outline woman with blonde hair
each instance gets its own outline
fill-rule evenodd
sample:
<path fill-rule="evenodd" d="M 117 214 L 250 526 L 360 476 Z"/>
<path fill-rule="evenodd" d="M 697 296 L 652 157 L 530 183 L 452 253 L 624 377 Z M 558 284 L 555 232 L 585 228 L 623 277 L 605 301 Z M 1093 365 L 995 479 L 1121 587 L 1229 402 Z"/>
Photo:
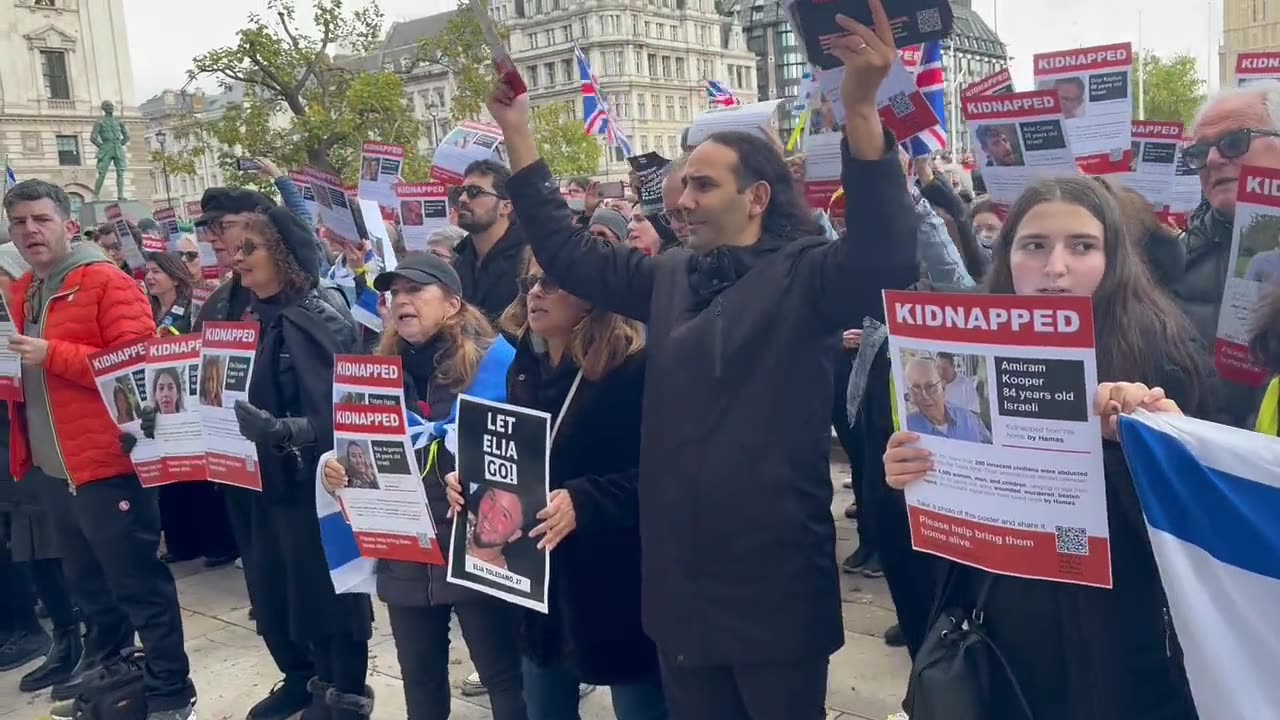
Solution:
<path fill-rule="evenodd" d="M 550 497 L 528 532 L 539 550 L 553 553 L 548 615 L 523 610 L 524 693 L 531 720 L 577 720 L 580 683 L 609 686 L 617 720 L 663 720 L 667 717 L 655 647 L 642 628 L 638 479 L 641 404 L 644 380 L 644 328 L 639 323 L 598 308 L 560 288 L 526 251 L 523 274 L 518 280 L 521 293 L 499 320 L 504 334 L 518 338 L 516 356 L 507 375 L 507 402 L 551 414 Z M 466 517 L 460 479 L 456 473 L 448 476 L 452 515 Z"/>
<path fill-rule="evenodd" d="M 400 356 L 403 363 L 404 389 L 408 410 L 421 415 L 431 429 L 432 441 L 418 452 L 418 464 L 442 551 L 447 558 L 453 522 L 448 515 L 444 479 L 454 466 L 454 458 L 444 446 L 441 428 L 451 420 L 459 393 L 505 401 L 505 380 L 515 350 L 495 332 L 480 310 L 462 300 L 460 277 L 446 261 L 432 253 L 416 253 L 373 280 L 374 290 L 391 295 L 375 354 Z M 489 692 L 494 720 L 525 720 L 519 641 L 521 610 L 516 606 L 446 581 L 446 571 L 443 566 L 380 560 L 376 579 L 379 598 L 386 602 L 402 675 L 408 720 L 433 720 L 450 716 L 449 631 L 451 613 L 457 615 L 471 658 Z M 354 482 L 332 452 L 323 458 L 323 485 L 331 493 Z"/>

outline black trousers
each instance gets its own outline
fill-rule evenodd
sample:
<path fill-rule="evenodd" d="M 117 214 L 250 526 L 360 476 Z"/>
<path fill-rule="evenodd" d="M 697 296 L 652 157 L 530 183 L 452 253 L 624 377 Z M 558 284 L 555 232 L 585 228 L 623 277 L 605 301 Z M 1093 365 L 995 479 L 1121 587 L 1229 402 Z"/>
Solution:
<path fill-rule="evenodd" d="M 369 643 L 367 639 L 344 636 L 335 636 L 314 642 L 310 647 L 316 670 L 316 676 L 322 681 L 332 684 L 338 692 L 347 694 L 360 696 L 364 694 L 368 665 L 368 655 Z"/>
<path fill-rule="evenodd" d="M 825 704 L 829 658 L 825 656 L 811 661 L 770 664 L 734 666 L 684 667 L 676 658 L 660 653 L 663 686 L 671 720 L 823 720 L 826 716 Z"/>
<path fill-rule="evenodd" d="M 35 597 L 31 579 L 24 564 L 13 562 L 6 545 L 0 542 L 0 633 L 6 634 L 21 631 L 35 630 L 40 627 L 34 608 Z"/>
<path fill-rule="evenodd" d="M 835 383 L 832 410 L 832 424 L 841 447 L 849 461 L 853 477 L 852 483 L 855 500 L 858 506 L 857 531 L 860 547 L 864 547 L 871 551 L 875 550 L 874 537 L 867 531 L 866 512 L 863 508 L 863 489 L 864 477 L 863 466 L 866 453 L 861 423 L 855 423 L 855 418 L 848 417 L 847 398 L 847 389 L 854 355 L 842 349 L 835 363 Z"/>
<path fill-rule="evenodd" d="M 146 653 L 145 678 L 149 710 L 156 711 L 185 707 L 194 696 L 175 584 L 168 567 L 156 557 L 160 538 L 160 520 L 155 492 L 141 487 L 135 475 L 120 476 L 80 486 L 72 495 L 66 481 L 55 479 L 34 468 L 24 482 L 34 482 L 53 527 L 63 569 L 89 629 L 85 651 L 105 658 L 131 643 L 135 628 Z"/>
<path fill-rule="evenodd" d="M 389 604 L 388 611 L 401 670 L 407 709 L 407 720 L 444 720 L 450 716 L 449 657 L 449 628 L 451 612 L 457 614 L 463 637 L 480 678 L 488 691 L 494 720 L 528 720 L 523 694 L 522 663 L 520 648 L 521 607 L 486 596 L 448 606 L 417 607 Z"/>
<path fill-rule="evenodd" d="M 167 551 L 178 558 L 193 558 L 198 557 L 217 558 L 238 556 L 237 544 L 227 515 L 226 507 L 215 485 L 209 482 L 171 483 L 158 489 L 161 518 Z"/>

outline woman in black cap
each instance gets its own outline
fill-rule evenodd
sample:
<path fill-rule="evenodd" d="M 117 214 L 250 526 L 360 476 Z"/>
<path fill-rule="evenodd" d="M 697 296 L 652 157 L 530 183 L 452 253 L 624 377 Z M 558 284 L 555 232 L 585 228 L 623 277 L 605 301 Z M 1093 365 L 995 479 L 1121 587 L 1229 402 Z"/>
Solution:
<path fill-rule="evenodd" d="M 456 613 L 472 659 L 489 693 L 494 720 L 525 720 L 519 635 L 522 608 L 446 581 L 445 567 L 383 560 L 378 563 L 377 588 L 388 609 L 402 675 L 408 720 L 431 720 L 448 717 L 450 708 L 449 665 L 449 615 Z M 374 288 L 391 296 L 377 355 L 400 355 L 404 365 L 405 395 L 408 406 L 434 428 L 451 417 L 457 395 L 463 393 L 505 401 L 506 375 L 516 350 L 494 331 L 481 311 L 462 300 L 461 280 L 448 262 L 431 253 L 415 253 L 394 269 L 375 278 Z M 431 443 L 417 455 L 442 552 L 447 556 L 453 521 L 448 517 L 443 478 L 454 469 L 454 459 L 436 432 Z M 331 493 L 348 484 L 348 474 L 332 454 L 324 460 L 324 484 Z"/>
<path fill-rule="evenodd" d="M 374 696 L 365 683 L 372 618 L 371 602 L 367 594 L 335 594 L 320 537 L 313 490 L 316 465 L 321 454 L 333 448 L 332 383 L 335 354 L 355 352 L 355 328 L 318 294 L 318 250 L 311 231 L 291 210 L 273 208 L 226 229 L 223 236 L 241 286 L 251 293 L 249 315 L 262 325 L 247 401 L 235 403 L 241 435 L 257 444 L 263 488 L 246 503 L 233 505 L 233 512 L 248 511 L 249 517 L 238 519 L 251 529 L 249 544 L 241 546 L 246 579 L 259 630 L 271 645 L 272 638 L 286 638 L 295 646 L 309 646 L 314 677 L 307 678 L 306 659 L 294 659 L 283 684 L 264 702 L 298 697 L 301 683 L 312 692 L 304 719 L 353 720 L 370 716 Z"/>

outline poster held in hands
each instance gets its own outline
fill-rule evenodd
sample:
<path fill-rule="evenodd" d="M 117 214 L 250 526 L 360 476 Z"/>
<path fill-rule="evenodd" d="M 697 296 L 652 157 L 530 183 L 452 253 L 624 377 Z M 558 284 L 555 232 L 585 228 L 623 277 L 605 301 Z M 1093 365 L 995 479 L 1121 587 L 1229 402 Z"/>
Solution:
<path fill-rule="evenodd" d="M 335 359 L 334 386 L 334 456 L 347 472 L 347 486 L 338 491 L 337 497 L 362 557 L 441 565 L 445 563 L 423 483 L 438 480 L 425 478 L 409 439 L 405 407 L 403 370 L 399 356 L 338 355 Z"/>
<path fill-rule="evenodd" d="M 1257 364 L 1248 346 L 1260 311 L 1270 295 L 1280 290 L 1280 170 L 1253 166 L 1245 166 L 1240 169 L 1235 216 L 1225 289 L 1221 304 L 1215 350 L 1215 365 L 1220 377 L 1231 382 L 1260 388 L 1270 379 L 1271 373 Z"/>
<path fill-rule="evenodd" d="M 1236 87 L 1244 87 L 1263 82 L 1280 80 L 1280 52 L 1269 51 L 1261 52 L 1242 52 L 1237 56 L 1236 71 Z"/>
<path fill-rule="evenodd" d="M 1066 131 L 1081 171 L 1089 175 L 1102 175 L 1127 171 L 1132 155 L 1131 140 L 1132 106 L 1131 81 L 1133 57 L 1131 43 L 1116 44 L 1034 55 L 1034 81 L 1037 90 L 1054 92 L 1059 95 Z"/>
<path fill-rule="evenodd" d="M 137 469 L 143 485 L 206 480 L 208 476 L 206 468 L 201 416 L 197 399 L 198 376 L 201 357 L 201 336 L 183 335 L 149 340 L 145 374 L 150 404 L 156 410 L 155 439 L 161 451 L 157 468 Z M 154 474 L 160 480 L 149 483 L 144 475 Z"/>
<path fill-rule="evenodd" d="M 427 252 L 429 239 L 436 231 L 449 225 L 448 187 L 443 184 L 400 183 L 394 186 L 394 192 L 397 200 L 401 222 L 401 232 L 406 250 L 412 252 Z"/>
<path fill-rule="evenodd" d="M 1100 420 L 1091 410 L 1097 379 L 1091 299 L 1083 296 L 975 295 L 884 291 L 895 402 L 902 429 L 920 435 L 917 445 L 931 452 L 934 469 L 905 489 L 913 548 L 1000 574 L 1109 588 L 1112 577 Z"/>
<path fill-rule="evenodd" d="M 209 322 L 202 325 L 201 350 L 198 383 L 198 397 L 200 420 L 202 426 L 208 479 L 213 482 L 258 491 L 263 490 L 256 445 L 241 435 L 233 406 L 238 399 L 248 401 L 248 392 L 260 334 L 260 324 L 252 322 Z"/>
<path fill-rule="evenodd" d="M 962 101 L 962 109 L 970 131 L 975 156 L 992 201 L 1010 206 L 1031 182 L 1040 177 L 1068 176 L 1078 174 L 1065 130 L 1058 95 L 1050 91 L 1035 91 L 972 98 Z"/>
<path fill-rule="evenodd" d="M 400 146 L 368 141 L 362 144 L 361 167 L 358 188 L 358 198 L 366 200 L 372 200 L 382 207 L 394 207 L 395 196 L 392 188 L 397 183 L 402 172 L 405 150 Z"/>
<path fill-rule="evenodd" d="M 1014 87 L 1010 70 L 1006 67 L 967 86 L 961 90 L 961 99 L 965 99 L 990 95 L 997 95 L 1010 93 L 1014 91 Z"/>
<path fill-rule="evenodd" d="M 178 223 L 177 214 L 173 208 L 165 207 L 156 210 L 153 214 L 153 217 L 162 230 L 166 241 L 165 251 L 176 251 L 178 241 L 181 235 Z"/>
<path fill-rule="evenodd" d="M 537 541 L 527 534 L 541 523 L 535 516 L 548 506 L 551 417 L 546 413 L 461 395 L 457 413 L 457 467 L 466 501 L 464 510 L 455 517 L 448 568 L 449 581 L 546 614 L 551 554 L 537 548 Z"/>
<path fill-rule="evenodd" d="M 662 193 L 662 189 L 666 176 L 666 169 L 671 162 L 653 150 L 627 159 L 630 166 L 639 179 L 639 186 L 636 190 L 644 215 L 655 215 L 663 212 L 664 208 Z"/>
<path fill-rule="evenodd" d="M 875 26 L 868 0 L 786 0 L 785 6 L 795 28 L 802 36 L 809 62 L 817 71 L 843 67 L 842 61 L 828 51 L 833 41 L 850 34 L 836 20 L 836 15 L 842 14 L 870 28 Z M 882 0 L 883 6 L 893 28 L 895 44 L 899 47 L 906 47 L 944 38 L 951 33 L 954 19 L 949 0 Z"/>
<path fill-rule="evenodd" d="M 1182 123 L 1135 121 L 1133 125 L 1133 157 L 1129 171 L 1117 176 L 1121 182 L 1139 193 L 1154 207 L 1161 207 L 1168 204 L 1176 174 L 1178 156 L 1184 130 Z"/>
<path fill-rule="evenodd" d="M 146 374 L 149 339 L 141 339 L 122 346 L 97 352 L 87 358 L 106 410 L 121 432 L 133 435 L 137 442 L 130 456 L 142 484 L 147 487 L 163 484 L 160 474 L 161 448 L 156 440 L 147 438 L 142 434 L 140 417 L 142 406 L 150 404 Z"/>
<path fill-rule="evenodd" d="M 504 165 L 508 164 L 502 131 L 497 125 L 468 121 L 464 121 L 445 136 L 433 153 L 430 182 L 448 185 L 460 185 L 464 179 L 466 167 L 474 161 L 487 159 L 494 160 Z"/>
<path fill-rule="evenodd" d="M 105 216 L 115 229 L 115 235 L 119 242 L 122 255 L 130 271 L 137 277 L 145 271 L 145 261 L 140 248 L 119 205 L 113 202 L 105 208 Z"/>
<path fill-rule="evenodd" d="M 712 109 L 698 115 L 689 128 L 686 141 L 691 147 L 701 143 L 714 133 L 724 131 L 740 131 L 753 134 L 780 145 L 778 109 L 781 100 L 776 99 L 752 103 Z"/>
<path fill-rule="evenodd" d="M 4 293 L 0 292 L 0 401 L 19 402 L 23 401 L 22 370 L 21 359 L 16 352 L 9 349 L 9 343 L 17 333 L 16 324 L 10 314 L 8 300 Z"/>
<path fill-rule="evenodd" d="M 348 243 L 356 243 L 360 241 L 351 205 L 352 201 L 339 177 L 309 166 L 303 172 L 313 190 L 316 200 L 316 221 L 331 233 L 339 236 Z"/>
<path fill-rule="evenodd" d="M 317 205 L 314 190 L 306 174 L 300 171 L 294 170 L 289 172 L 289 176 L 298 190 L 302 197 L 304 205 L 309 215 L 309 218 L 314 226 L 317 219 Z"/>

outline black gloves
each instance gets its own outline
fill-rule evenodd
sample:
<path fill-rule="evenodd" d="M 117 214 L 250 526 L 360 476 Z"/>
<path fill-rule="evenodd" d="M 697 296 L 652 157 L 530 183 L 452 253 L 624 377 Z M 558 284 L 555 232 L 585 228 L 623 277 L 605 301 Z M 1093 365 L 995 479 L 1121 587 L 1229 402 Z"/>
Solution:
<path fill-rule="evenodd" d="M 144 436 L 149 439 L 154 439 L 155 435 L 156 419 L 157 414 L 154 406 L 147 405 L 141 408 L 139 412 L 139 418 L 141 422 L 141 430 Z"/>
<path fill-rule="evenodd" d="M 118 437 L 120 445 L 125 455 L 130 456 L 137 443 L 137 439 L 133 434 L 126 432 L 121 432 Z"/>
<path fill-rule="evenodd" d="M 314 442 L 314 433 L 309 421 L 305 418 L 288 417 L 284 418 L 277 418 L 269 413 L 241 399 L 235 403 L 235 411 L 241 435 L 252 442 L 267 445 L 285 445 L 300 446 Z"/>

